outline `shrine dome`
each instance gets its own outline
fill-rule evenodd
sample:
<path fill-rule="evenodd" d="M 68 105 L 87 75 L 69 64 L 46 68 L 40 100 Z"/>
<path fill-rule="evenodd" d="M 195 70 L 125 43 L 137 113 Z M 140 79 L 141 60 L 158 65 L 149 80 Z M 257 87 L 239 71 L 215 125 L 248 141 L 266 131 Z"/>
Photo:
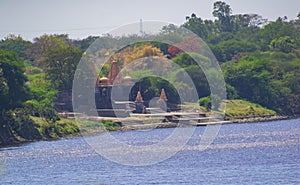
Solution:
<path fill-rule="evenodd" d="M 99 82 L 97 84 L 100 86 L 105 85 L 109 85 L 109 79 L 106 77 L 102 77 L 100 78 L 99 76 L 97 81 Z"/>

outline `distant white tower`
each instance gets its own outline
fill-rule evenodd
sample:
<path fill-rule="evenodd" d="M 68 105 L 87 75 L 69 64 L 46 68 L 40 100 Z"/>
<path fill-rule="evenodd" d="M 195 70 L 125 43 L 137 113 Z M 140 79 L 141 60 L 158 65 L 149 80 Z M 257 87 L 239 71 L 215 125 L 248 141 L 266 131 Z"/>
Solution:
<path fill-rule="evenodd" d="M 144 34 L 143 27 L 143 23 L 141 18 L 140 21 L 140 33 L 142 37 Z"/>

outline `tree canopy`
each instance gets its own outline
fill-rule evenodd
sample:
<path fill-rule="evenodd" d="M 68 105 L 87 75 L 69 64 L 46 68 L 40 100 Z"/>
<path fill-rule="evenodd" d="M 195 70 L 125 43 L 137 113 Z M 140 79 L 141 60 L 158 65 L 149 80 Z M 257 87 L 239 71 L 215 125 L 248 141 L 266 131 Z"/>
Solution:
<path fill-rule="evenodd" d="M 0 111 L 5 110 L 16 108 L 20 106 L 21 106 L 22 102 L 29 98 L 29 90 L 27 86 L 25 84 L 28 78 L 24 75 L 25 69 L 23 61 L 14 53 L 8 51 L 0 50 L 0 103 L 1 101 L 0 107 Z"/>
<path fill-rule="evenodd" d="M 227 2 L 217 1 L 213 3 L 213 20 L 206 20 L 193 13 L 187 16 L 185 21 L 180 27 L 172 24 L 163 26 L 161 32 L 155 35 L 132 35 L 117 37 L 108 34 L 100 36 L 90 36 L 86 38 L 74 40 L 66 34 L 41 35 L 32 41 L 26 41 L 20 36 L 10 35 L 0 41 L 0 142 L 17 133 L 20 137 L 32 139 L 32 135 L 39 137 L 34 119 L 44 119 L 50 126 L 43 131 L 46 135 L 55 131 L 55 125 L 60 119 L 57 114 L 58 106 L 54 106 L 65 92 L 71 94 L 73 80 L 76 68 L 87 47 L 92 56 L 90 60 L 97 65 L 99 56 L 107 59 L 108 63 L 104 65 L 100 75 L 107 75 L 111 60 L 115 60 L 124 67 L 131 64 L 136 65 L 133 70 L 123 70 L 134 78 L 145 74 L 151 77 L 152 68 L 162 73 L 168 71 L 172 83 L 178 83 L 177 90 L 170 82 L 158 77 L 141 78 L 131 89 L 136 92 L 141 86 L 145 100 L 149 100 L 154 96 L 159 96 L 161 88 L 165 89 L 171 103 L 179 103 L 178 90 L 187 96 L 191 87 L 184 83 L 175 81 L 188 74 L 193 81 L 200 99 L 199 103 L 210 108 L 210 100 L 217 97 L 211 97 L 210 87 L 207 81 L 208 75 L 214 77 L 215 69 L 207 70 L 206 75 L 192 58 L 200 59 L 208 67 L 215 56 L 221 67 L 226 83 L 228 99 L 242 99 L 256 103 L 285 115 L 300 115 L 300 11 L 296 20 L 290 20 L 286 17 L 279 17 L 274 21 L 270 21 L 257 14 L 235 14 Z M 206 57 L 207 43 L 214 56 Z M 116 51 L 118 47 L 127 43 L 136 43 Z M 171 64 L 179 65 L 181 69 L 173 69 Z M 156 42 L 141 41 L 143 37 Z M 196 35 L 187 35 L 187 29 L 195 34 Z M 173 44 L 162 43 L 161 40 L 166 40 Z M 205 42 L 198 42 L 201 38 Z"/>

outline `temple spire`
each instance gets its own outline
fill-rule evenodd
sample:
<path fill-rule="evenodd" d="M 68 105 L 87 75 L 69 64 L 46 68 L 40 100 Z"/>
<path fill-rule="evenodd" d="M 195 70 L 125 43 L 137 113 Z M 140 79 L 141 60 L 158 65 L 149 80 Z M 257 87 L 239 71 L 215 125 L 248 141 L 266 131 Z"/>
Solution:
<path fill-rule="evenodd" d="M 165 101 L 167 101 L 167 97 L 165 93 L 164 88 L 162 88 L 160 96 L 160 100 L 161 99 Z"/>
<path fill-rule="evenodd" d="M 110 82 L 110 84 L 119 84 L 120 82 L 120 80 L 115 78 L 118 78 L 116 77 L 120 78 L 121 76 L 118 77 L 120 70 L 120 68 L 117 62 L 115 61 L 113 61 L 111 65 L 111 68 L 108 75 L 108 78 Z"/>
<path fill-rule="evenodd" d="M 140 91 L 138 91 L 135 102 L 143 102 L 143 99 L 141 95 Z"/>

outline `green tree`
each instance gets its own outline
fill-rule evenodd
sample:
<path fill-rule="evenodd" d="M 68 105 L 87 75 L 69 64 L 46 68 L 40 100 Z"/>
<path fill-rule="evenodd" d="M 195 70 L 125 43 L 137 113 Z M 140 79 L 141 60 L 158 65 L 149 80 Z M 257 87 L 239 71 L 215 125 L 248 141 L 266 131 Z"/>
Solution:
<path fill-rule="evenodd" d="M 265 50 L 269 50 L 271 42 L 275 39 L 280 39 L 278 38 L 288 36 L 292 39 L 296 39 L 299 35 L 299 34 L 296 29 L 291 22 L 287 22 L 282 18 L 279 17 L 275 22 L 272 22 L 268 24 L 261 29 L 261 49 L 265 51 Z"/>
<path fill-rule="evenodd" d="M 10 35 L 4 39 L 0 41 L 0 49 L 4 49 L 3 50 L 15 52 L 19 57 L 23 59 L 27 59 L 27 49 L 33 44 L 29 41 L 24 40 L 21 36 Z"/>
<path fill-rule="evenodd" d="M 203 20 L 199 17 L 198 17 L 194 14 L 192 14 L 191 18 L 188 18 L 186 23 L 183 24 L 183 28 L 184 27 L 189 30 L 196 34 L 201 38 L 205 40 L 209 35 L 209 31 L 208 24 L 206 24 L 204 20 Z"/>
<path fill-rule="evenodd" d="M 229 41 L 225 41 L 221 42 L 214 47 L 219 47 L 222 53 L 222 55 L 220 55 L 224 58 L 218 58 L 219 60 L 219 62 L 223 62 L 232 60 L 234 56 L 243 52 L 253 52 L 257 50 L 258 49 L 256 45 L 252 43 L 243 41 L 233 40 L 227 40 Z"/>
<path fill-rule="evenodd" d="M 45 79 L 45 75 L 39 75 L 41 76 L 37 76 L 32 80 L 31 80 L 29 85 L 31 93 L 31 99 L 25 102 L 24 107 L 24 108 L 30 115 L 43 118 L 49 123 L 53 123 L 59 119 L 56 111 L 54 105 L 54 101 L 57 94 L 57 90 L 56 90 L 51 87 L 51 83 L 50 81 Z"/>
<path fill-rule="evenodd" d="M 48 53 L 48 50 L 58 47 L 61 45 L 65 44 L 70 45 L 71 41 L 69 40 L 67 35 L 46 35 L 46 34 L 42 36 L 37 38 L 34 38 L 34 41 L 32 45 L 28 48 L 27 53 L 28 56 L 30 60 L 34 61 L 36 66 L 40 67 L 44 67 L 41 64 L 41 63 L 45 58 L 45 54 Z"/>
<path fill-rule="evenodd" d="M 26 113 L 20 109 L 22 106 L 24 101 L 30 98 L 29 90 L 25 83 L 26 83 L 27 79 L 24 73 L 24 61 L 19 58 L 15 53 L 7 51 L 0 50 L 0 144 L 10 142 L 15 140 L 15 133 L 22 137 L 30 139 L 30 136 L 25 133 L 27 129 L 30 129 L 34 127 L 30 119 Z M 15 108 L 17 110 L 11 110 Z"/>
<path fill-rule="evenodd" d="M 24 62 L 14 53 L 2 50 L 0 50 L 0 106 L 0 111 L 4 110 L 13 109 L 21 106 L 23 102 L 29 98 L 29 90 L 27 86 L 25 84 L 27 80 L 26 76 L 24 74 L 25 69 L 24 66 Z"/>
<path fill-rule="evenodd" d="M 260 28 L 255 26 L 248 26 L 250 27 L 245 27 L 239 30 L 234 36 L 235 39 L 243 41 L 248 42 L 255 44 L 259 48 L 260 45 L 259 45 L 261 37 L 260 32 Z"/>
<path fill-rule="evenodd" d="M 88 37 L 81 40 L 75 40 L 74 42 L 76 46 L 80 48 L 80 50 L 84 52 L 85 51 L 88 49 L 90 45 L 98 39 L 100 38 L 97 36 L 88 36 Z"/>
<path fill-rule="evenodd" d="M 233 30 L 233 22 L 231 17 L 232 11 L 232 10 L 229 5 L 224 2 L 220 1 L 218 1 L 213 4 L 214 7 L 213 16 L 217 18 L 216 23 L 218 28 L 220 32 L 232 32 Z"/>
<path fill-rule="evenodd" d="M 164 34 L 168 34 L 175 33 L 178 29 L 178 27 L 177 26 L 173 24 L 168 24 L 170 25 L 163 26 L 162 29 L 161 33 Z"/>
<path fill-rule="evenodd" d="M 201 61 L 203 66 L 205 66 L 209 65 L 210 61 L 209 59 L 203 56 L 196 53 L 181 53 L 180 55 L 172 59 L 173 62 L 179 65 L 182 69 L 178 71 L 175 71 L 175 79 L 176 79 L 175 83 L 179 83 L 181 79 L 191 78 L 196 88 L 199 97 L 209 96 L 210 92 L 209 85 L 207 81 L 206 77 L 203 71 L 199 65 L 195 62 L 193 58 L 198 58 L 199 61 Z M 189 75 L 190 76 L 185 76 L 185 75 Z"/>
<path fill-rule="evenodd" d="M 300 87 L 299 86 L 300 78 L 298 74 L 299 72 L 299 59 L 289 56 L 291 54 L 286 54 L 279 52 L 280 55 L 274 55 L 274 53 L 268 54 L 252 54 L 244 57 L 238 62 L 233 61 L 225 63 L 222 66 L 226 82 L 230 84 L 230 86 L 234 87 L 240 97 L 252 102 L 258 103 L 264 106 L 277 111 L 278 113 L 285 114 L 299 114 L 299 107 L 300 103 L 299 98 Z"/>
<path fill-rule="evenodd" d="M 294 49 L 296 48 L 296 44 L 295 41 L 288 36 L 283 36 L 285 37 L 280 37 L 276 39 L 273 39 L 271 42 L 270 47 L 274 50 L 280 51 L 285 53 L 289 53 L 290 52 Z"/>
<path fill-rule="evenodd" d="M 62 44 L 55 46 L 57 47 L 50 48 L 45 52 L 43 60 L 41 62 L 42 65 L 45 70 L 46 75 L 46 79 L 50 81 L 53 88 L 59 90 L 59 91 L 70 90 L 72 89 L 73 80 L 76 68 L 79 62 L 82 55 L 81 51 L 78 49 L 70 46 L 64 43 L 60 43 Z"/>
<path fill-rule="evenodd" d="M 269 83 L 272 76 L 269 71 L 270 69 L 269 62 L 265 60 L 255 58 L 251 56 L 247 56 L 237 63 L 235 62 L 229 62 L 224 64 L 223 67 L 226 82 L 230 84 L 231 86 L 235 87 L 241 97 L 248 99 L 249 101 L 253 101 L 257 103 L 262 103 L 266 104 L 271 101 L 269 96 L 265 95 L 269 90 L 268 82 Z"/>

